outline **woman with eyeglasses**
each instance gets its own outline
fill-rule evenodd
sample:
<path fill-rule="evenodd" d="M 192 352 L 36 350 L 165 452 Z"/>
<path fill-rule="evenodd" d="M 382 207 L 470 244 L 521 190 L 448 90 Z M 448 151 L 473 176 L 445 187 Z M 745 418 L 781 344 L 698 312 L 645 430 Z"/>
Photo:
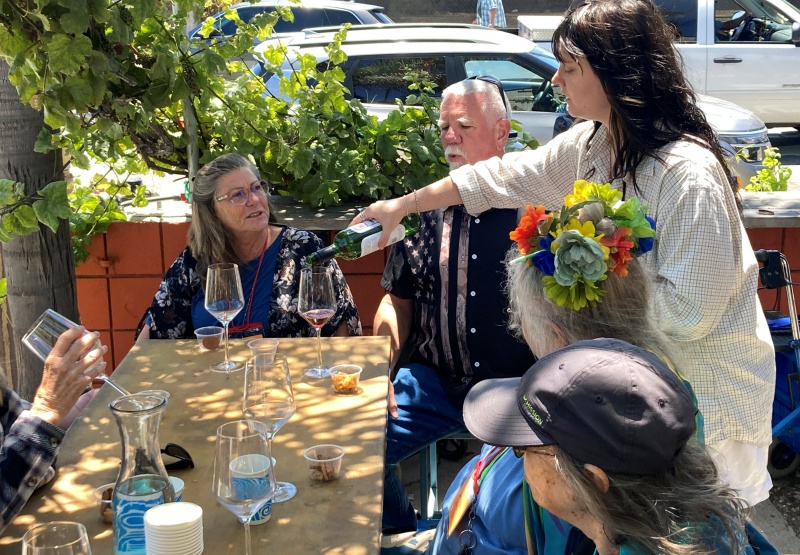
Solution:
<path fill-rule="evenodd" d="M 204 284 L 208 266 L 215 263 L 228 262 L 239 264 L 245 306 L 231 323 L 231 334 L 277 337 L 315 336 L 315 330 L 297 312 L 300 270 L 305 256 L 325 246 L 315 234 L 278 224 L 270 201 L 269 184 L 260 178 L 258 171 L 247 159 L 237 154 L 225 154 L 208 163 L 199 170 L 192 184 L 192 220 L 188 234 L 188 246 L 178 257 L 166 274 L 139 327 L 138 338 L 182 339 L 193 338 L 194 330 L 205 326 L 218 325 L 218 321 L 204 307 Z M 362 335 L 361 323 L 351 292 L 340 269 L 332 260 L 334 290 L 338 304 L 337 312 L 322 329 L 322 335 Z"/>
<path fill-rule="evenodd" d="M 653 300 L 655 321 L 677 346 L 677 363 L 694 387 L 705 419 L 706 440 L 725 480 L 753 505 L 767 499 L 772 485 L 767 469 L 768 447 L 772 440 L 770 411 L 775 389 L 775 360 L 771 336 L 757 296 L 758 266 L 740 215 L 736 190 L 722 149 L 682 71 L 673 43 L 673 35 L 652 0 L 598 0 L 574 2 L 553 35 L 553 53 L 560 63 L 552 82 L 561 89 L 568 113 L 581 121 L 539 149 L 514 153 L 453 170 L 448 177 L 404 197 L 374 203 L 361 214 L 379 221 L 384 229 L 393 229 L 405 214 L 404 203 L 424 211 L 462 203 L 471 215 L 492 208 L 520 207 L 531 201 L 555 210 L 576 179 L 608 183 L 625 196 L 638 195 L 661 230 L 653 251 L 642 260 L 656 279 Z"/>

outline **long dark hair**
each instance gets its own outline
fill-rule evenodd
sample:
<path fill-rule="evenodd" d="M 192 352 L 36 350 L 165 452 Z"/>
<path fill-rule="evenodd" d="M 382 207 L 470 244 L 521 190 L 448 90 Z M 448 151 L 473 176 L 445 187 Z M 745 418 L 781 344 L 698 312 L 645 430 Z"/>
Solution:
<path fill-rule="evenodd" d="M 721 164 L 739 204 L 737 185 L 732 177 L 716 135 L 697 105 L 697 99 L 686 79 L 672 41 L 674 35 L 651 0 L 583 0 L 573 4 L 556 30 L 552 40 L 553 52 L 559 61 L 584 57 L 598 75 L 611 107 L 609 130 L 615 150 L 612 178 L 631 178 L 635 192 L 639 192 L 634 171 L 646 156 L 657 156 L 656 150 L 681 138 L 708 148 Z"/>

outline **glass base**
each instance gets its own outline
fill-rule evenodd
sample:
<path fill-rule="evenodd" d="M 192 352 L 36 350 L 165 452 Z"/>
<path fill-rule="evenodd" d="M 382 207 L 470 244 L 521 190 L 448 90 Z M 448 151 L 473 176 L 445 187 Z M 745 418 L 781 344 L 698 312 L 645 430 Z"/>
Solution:
<path fill-rule="evenodd" d="M 330 368 L 318 366 L 310 367 L 304 370 L 304 376 L 311 378 L 326 378 L 330 376 Z"/>
<path fill-rule="evenodd" d="M 218 364 L 210 366 L 211 371 L 219 373 L 230 373 L 237 372 L 245 368 L 245 364 L 242 362 L 229 361 L 225 362 L 225 361 Z"/>
<path fill-rule="evenodd" d="M 275 493 L 272 500 L 274 502 L 283 502 L 288 500 L 292 498 L 296 495 L 297 491 L 296 487 L 292 484 L 287 482 L 277 482 L 276 485 Z"/>

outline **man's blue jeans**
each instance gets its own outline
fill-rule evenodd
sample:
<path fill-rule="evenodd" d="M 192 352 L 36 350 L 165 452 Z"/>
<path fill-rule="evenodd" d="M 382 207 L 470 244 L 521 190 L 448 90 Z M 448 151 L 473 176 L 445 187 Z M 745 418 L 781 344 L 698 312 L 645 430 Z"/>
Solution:
<path fill-rule="evenodd" d="M 416 530 L 416 517 L 404 486 L 394 471 L 395 465 L 433 442 L 465 429 L 463 421 L 462 408 L 453 405 L 443 390 L 436 370 L 421 364 L 413 363 L 399 369 L 393 382 L 395 397 L 398 407 L 398 418 L 388 418 L 383 513 L 383 528 L 397 530 Z"/>

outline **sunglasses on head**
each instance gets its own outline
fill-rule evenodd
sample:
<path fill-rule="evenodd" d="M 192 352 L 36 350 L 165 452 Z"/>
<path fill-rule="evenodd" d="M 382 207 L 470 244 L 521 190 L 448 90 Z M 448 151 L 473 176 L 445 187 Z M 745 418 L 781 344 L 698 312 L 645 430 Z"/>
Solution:
<path fill-rule="evenodd" d="M 543 450 L 542 448 L 526 447 L 511 447 L 514 454 L 517 458 L 522 458 L 526 452 L 536 455 L 551 457 L 555 457 L 555 453 Z"/>
<path fill-rule="evenodd" d="M 165 464 L 165 469 L 169 471 L 194 468 L 195 466 L 191 456 L 187 450 L 178 444 L 168 443 L 161 450 L 161 454 L 177 459 L 176 461 Z"/>
<path fill-rule="evenodd" d="M 497 87 L 501 97 L 501 99 L 505 104 L 505 99 L 506 99 L 503 87 L 501 81 L 496 77 L 492 75 L 476 75 L 468 78 L 468 80 L 477 80 L 485 82 L 492 84 Z"/>

